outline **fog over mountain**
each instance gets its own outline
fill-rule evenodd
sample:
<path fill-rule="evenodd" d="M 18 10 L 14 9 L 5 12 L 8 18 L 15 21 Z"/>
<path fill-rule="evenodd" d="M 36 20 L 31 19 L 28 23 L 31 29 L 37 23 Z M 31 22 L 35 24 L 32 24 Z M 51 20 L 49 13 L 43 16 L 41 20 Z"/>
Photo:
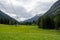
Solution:
<path fill-rule="evenodd" d="M 27 19 L 31 18 L 37 14 L 44 14 L 54 3 L 58 0 L 0 0 L 0 10 L 4 11 L 5 13 L 18 20 L 19 21 L 23 21 Z"/>

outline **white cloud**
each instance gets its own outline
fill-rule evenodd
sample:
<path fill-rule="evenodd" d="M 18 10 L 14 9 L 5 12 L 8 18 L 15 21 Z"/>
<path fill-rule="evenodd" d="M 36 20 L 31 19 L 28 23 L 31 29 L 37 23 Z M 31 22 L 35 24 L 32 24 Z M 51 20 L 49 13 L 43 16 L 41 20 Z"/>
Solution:
<path fill-rule="evenodd" d="M 35 4 L 39 1 L 37 0 L 17 0 L 19 1 L 15 0 L 10 0 L 10 3 L 11 1 L 13 5 L 16 6 L 22 6 L 28 10 L 26 11 L 29 11 L 33 9 Z"/>
<path fill-rule="evenodd" d="M 11 5 L 12 4 L 14 6 L 22 6 L 28 10 L 26 11 L 29 11 L 33 9 L 36 5 L 36 3 L 41 2 L 39 3 L 45 2 L 43 3 L 47 2 L 45 3 L 50 2 L 48 3 L 52 2 L 52 3 L 58 0 L 0 0 L 2 4 L 3 3 L 6 5 Z"/>
<path fill-rule="evenodd" d="M 57 0 L 44 0 L 46 1 L 42 0 L 39 0 L 36 4 L 34 9 L 30 11 L 33 15 L 39 14 L 43 14 L 49 10 L 50 8 Z"/>
<path fill-rule="evenodd" d="M 57 1 L 58 0 L 0 0 L 0 9 L 3 10 L 9 14 L 10 16 L 15 17 L 16 17 L 17 14 L 20 18 L 19 18 L 21 21 L 27 19 L 25 18 L 29 18 L 37 14 L 41 14 L 46 12 L 52 5 L 53 3 Z"/>
<path fill-rule="evenodd" d="M 40 2 L 56 2 L 58 0 L 40 0 Z"/>
<path fill-rule="evenodd" d="M 12 15 L 12 17 L 16 17 L 17 15 L 12 13 L 12 14 L 7 14 L 11 16 Z"/>
<path fill-rule="evenodd" d="M 4 13 L 14 18 L 15 17 L 17 17 L 17 15 L 13 13 L 9 13 L 2 10 L 0 11 L 6 12 Z"/>
<path fill-rule="evenodd" d="M 22 21 L 26 20 L 26 18 L 22 18 L 24 17 L 17 19 L 18 21 Z"/>

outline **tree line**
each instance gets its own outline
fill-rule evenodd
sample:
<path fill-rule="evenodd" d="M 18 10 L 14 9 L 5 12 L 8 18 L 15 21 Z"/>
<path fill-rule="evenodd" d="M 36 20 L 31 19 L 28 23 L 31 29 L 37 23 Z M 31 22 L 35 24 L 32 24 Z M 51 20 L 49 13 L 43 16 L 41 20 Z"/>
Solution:
<path fill-rule="evenodd" d="M 0 24 L 4 24 L 15 25 L 18 23 L 17 21 L 12 19 L 6 18 L 1 18 L 0 16 Z"/>
<path fill-rule="evenodd" d="M 51 17 L 47 15 L 41 16 L 38 20 L 38 24 L 39 28 L 48 29 L 55 29 L 59 30 L 60 24 L 60 14 L 59 14 L 55 15 L 55 16 L 51 18 Z"/>

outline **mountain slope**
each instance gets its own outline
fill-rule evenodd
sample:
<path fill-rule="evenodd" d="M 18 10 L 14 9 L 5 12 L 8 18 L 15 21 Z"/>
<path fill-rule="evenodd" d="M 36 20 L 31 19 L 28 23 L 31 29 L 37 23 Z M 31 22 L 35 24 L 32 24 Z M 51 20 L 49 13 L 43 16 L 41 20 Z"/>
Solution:
<path fill-rule="evenodd" d="M 30 19 L 23 21 L 26 22 L 31 22 L 39 20 L 38 19 L 41 15 L 42 14 L 37 14 L 39 15 L 36 15 Z"/>
<path fill-rule="evenodd" d="M 0 11 L 0 23 L 3 24 L 10 24 L 8 23 L 13 24 L 20 23 L 18 21 L 4 13 L 5 12 Z"/>
<path fill-rule="evenodd" d="M 53 16 L 57 14 L 60 14 L 60 0 L 55 3 L 53 5 L 44 15 Z"/>
<path fill-rule="evenodd" d="M 58 1 L 52 5 L 52 7 L 42 16 L 38 19 L 38 25 L 40 29 L 42 27 L 44 29 L 54 29 L 59 30 L 60 24 L 60 0 Z"/>

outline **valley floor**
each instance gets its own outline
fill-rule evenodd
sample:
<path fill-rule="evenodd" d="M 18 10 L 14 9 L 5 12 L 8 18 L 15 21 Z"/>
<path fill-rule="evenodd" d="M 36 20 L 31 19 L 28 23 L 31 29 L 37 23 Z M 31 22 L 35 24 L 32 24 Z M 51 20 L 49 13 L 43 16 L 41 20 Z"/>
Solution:
<path fill-rule="evenodd" d="M 0 25 L 0 40 L 60 40 L 60 32 L 55 30 L 47 30 L 39 29 L 38 26 L 34 25 L 36 26 L 31 25 L 33 26 L 26 25 L 22 25 L 18 26 L 14 25 L 13 26 L 11 25 Z"/>

